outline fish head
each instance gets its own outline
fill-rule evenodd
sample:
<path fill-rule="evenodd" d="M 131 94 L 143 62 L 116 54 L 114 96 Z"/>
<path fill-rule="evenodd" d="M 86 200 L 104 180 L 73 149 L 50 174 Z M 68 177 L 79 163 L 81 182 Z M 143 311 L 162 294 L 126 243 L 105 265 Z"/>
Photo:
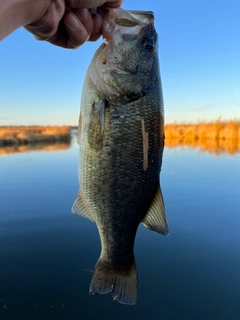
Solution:
<path fill-rule="evenodd" d="M 102 31 L 104 42 L 97 51 L 93 59 L 90 72 L 92 81 L 97 88 L 104 96 L 104 98 L 116 104 L 126 104 L 138 99 L 143 96 L 151 85 L 156 74 L 158 55 L 158 37 L 154 25 L 154 16 L 152 12 L 136 11 L 127 11 L 120 8 L 106 10 L 102 13 L 103 19 L 103 29 Z"/>

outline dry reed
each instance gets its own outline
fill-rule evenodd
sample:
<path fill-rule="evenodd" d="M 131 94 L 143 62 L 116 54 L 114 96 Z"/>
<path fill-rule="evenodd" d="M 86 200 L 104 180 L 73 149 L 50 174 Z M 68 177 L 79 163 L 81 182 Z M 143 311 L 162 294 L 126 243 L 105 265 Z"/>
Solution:
<path fill-rule="evenodd" d="M 31 143 L 44 142 L 61 142 L 66 141 L 64 142 L 70 141 L 71 135 L 70 129 L 71 130 L 70 126 L 13 126 L 7 127 L 0 127 L 0 146 L 13 145 L 22 145 Z"/>
<path fill-rule="evenodd" d="M 224 121 L 220 119 L 214 122 L 200 122 L 196 124 L 165 124 L 165 138 L 166 136 L 165 145 L 168 147 L 187 146 L 193 148 L 197 147 L 202 151 L 207 151 L 214 154 L 219 155 L 225 153 L 232 155 L 240 152 L 240 120 L 234 120 Z"/>

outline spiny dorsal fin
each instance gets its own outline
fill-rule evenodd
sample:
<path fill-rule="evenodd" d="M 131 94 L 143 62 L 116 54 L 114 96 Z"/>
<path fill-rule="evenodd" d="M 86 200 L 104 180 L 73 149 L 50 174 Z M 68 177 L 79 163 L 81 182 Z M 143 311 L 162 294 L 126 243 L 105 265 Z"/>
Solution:
<path fill-rule="evenodd" d="M 94 222 L 95 222 L 93 217 L 90 214 L 86 204 L 85 203 L 82 196 L 81 192 L 79 192 L 73 204 L 72 208 L 72 212 L 77 215 L 79 215 L 83 217 L 87 218 Z"/>
<path fill-rule="evenodd" d="M 168 235 L 169 231 L 168 230 L 168 225 L 167 225 L 165 209 L 164 202 L 160 186 L 159 186 L 153 201 L 149 209 L 147 214 L 142 221 L 143 225 L 149 229 L 153 231 L 155 231 L 164 235 Z"/>
<path fill-rule="evenodd" d="M 89 124 L 88 135 L 88 141 L 91 147 L 95 149 L 100 149 L 102 145 L 103 136 L 104 132 L 104 117 L 105 105 L 105 101 L 102 101 L 98 104 L 93 104 L 92 106 L 92 110 Z"/>

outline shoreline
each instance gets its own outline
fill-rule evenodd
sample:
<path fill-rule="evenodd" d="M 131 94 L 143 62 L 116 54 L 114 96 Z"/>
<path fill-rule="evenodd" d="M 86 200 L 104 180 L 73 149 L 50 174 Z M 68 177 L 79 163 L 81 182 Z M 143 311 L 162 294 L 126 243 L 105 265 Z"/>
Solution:
<path fill-rule="evenodd" d="M 226 121 L 220 119 L 215 121 L 209 122 L 189 123 L 185 123 L 165 124 L 164 128 L 165 130 L 165 136 L 166 140 L 177 140 L 183 143 L 195 142 L 199 140 L 240 140 L 240 119 L 232 120 L 224 120 Z"/>
<path fill-rule="evenodd" d="M 165 132 L 165 146 L 169 148 L 183 147 L 194 148 L 199 148 L 199 150 L 204 152 L 207 151 L 217 155 L 225 153 L 226 154 L 232 155 L 240 153 L 240 120 L 230 120 L 226 121 L 222 120 L 218 120 L 210 122 L 186 123 L 165 124 L 164 128 Z M 46 149 L 51 150 L 64 149 L 69 147 L 71 140 L 72 132 L 78 128 L 75 126 L 2 126 L 0 129 L 0 146 L 2 154 L 16 152 L 38 149 Z"/>
<path fill-rule="evenodd" d="M 41 143 L 53 143 L 70 142 L 71 138 L 71 126 L 5 126 L 0 128 L 0 147 L 11 146 L 15 146 L 32 144 Z"/>

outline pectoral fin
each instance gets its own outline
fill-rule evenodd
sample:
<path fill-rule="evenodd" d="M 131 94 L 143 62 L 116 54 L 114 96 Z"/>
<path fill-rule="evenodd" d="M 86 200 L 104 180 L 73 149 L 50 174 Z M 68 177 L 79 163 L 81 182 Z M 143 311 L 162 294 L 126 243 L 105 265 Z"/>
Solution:
<path fill-rule="evenodd" d="M 88 132 L 88 141 L 91 147 L 95 149 L 100 149 L 102 144 L 103 137 L 104 131 L 104 117 L 105 105 L 105 101 L 102 101 L 98 104 L 93 104 L 92 107 L 92 111 L 90 119 L 89 127 Z"/>
<path fill-rule="evenodd" d="M 89 212 L 89 210 L 82 196 L 81 192 L 79 192 L 73 204 L 72 208 L 72 212 L 77 215 L 79 215 L 83 217 L 87 218 L 94 222 L 95 222 L 94 219 Z"/>
<path fill-rule="evenodd" d="M 160 186 L 157 190 L 156 194 L 147 214 L 142 221 L 143 225 L 149 229 L 153 231 L 155 231 L 164 235 L 168 235 L 169 231 L 168 230 L 168 225 L 167 225 L 165 209 L 164 202 Z"/>

